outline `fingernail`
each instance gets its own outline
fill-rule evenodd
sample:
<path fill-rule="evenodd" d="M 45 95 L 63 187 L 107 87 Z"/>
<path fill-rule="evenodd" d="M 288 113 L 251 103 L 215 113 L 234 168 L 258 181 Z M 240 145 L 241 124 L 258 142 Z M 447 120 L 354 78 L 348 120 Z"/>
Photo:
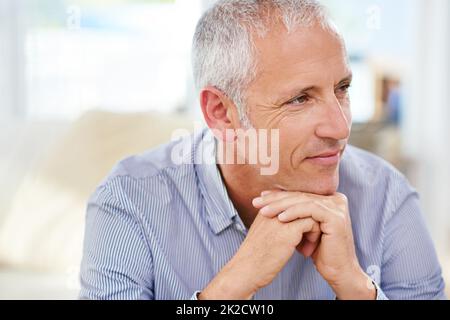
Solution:
<path fill-rule="evenodd" d="M 261 196 L 265 196 L 270 194 L 273 192 L 269 191 L 263 191 L 261 194 Z"/>
<path fill-rule="evenodd" d="M 282 222 L 286 221 L 287 219 L 287 214 L 284 212 L 282 213 L 278 216 L 278 219 Z"/>
<path fill-rule="evenodd" d="M 265 207 L 260 210 L 260 212 L 263 216 L 267 216 L 270 215 L 271 211 L 271 208 L 268 206 Z"/>
<path fill-rule="evenodd" d="M 262 205 L 263 203 L 263 199 L 260 197 L 256 198 L 252 201 L 253 206 L 257 207 Z"/>

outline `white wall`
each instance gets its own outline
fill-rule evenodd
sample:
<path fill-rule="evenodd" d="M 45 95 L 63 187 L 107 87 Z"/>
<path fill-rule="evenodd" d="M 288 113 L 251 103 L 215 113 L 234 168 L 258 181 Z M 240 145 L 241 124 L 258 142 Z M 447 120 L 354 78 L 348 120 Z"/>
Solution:
<path fill-rule="evenodd" d="M 0 115 L 1 119 L 6 119 L 12 116 L 22 115 L 24 108 L 24 73 L 24 54 L 21 28 L 23 27 L 18 8 L 21 6 L 22 0 L 0 0 L 0 92 Z"/>
<path fill-rule="evenodd" d="M 419 36 L 415 58 L 415 70 L 412 76 L 412 87 L 406 103 L 403 137 L 405 153 L 417 162 L 417 186 L 422 198 L 422 204 L 431 229 L 432 235 L 440 251 L 450 252 L 450 150 L 449 146 L 450 136 L 450 24 L 450 0 L 421 0 L 420 18 L 418 22 Z"/>

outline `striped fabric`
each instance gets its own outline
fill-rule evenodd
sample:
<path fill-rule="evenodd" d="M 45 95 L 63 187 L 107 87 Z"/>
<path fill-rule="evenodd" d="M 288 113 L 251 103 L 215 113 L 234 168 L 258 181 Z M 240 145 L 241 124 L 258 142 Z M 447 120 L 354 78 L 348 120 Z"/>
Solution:
<path fill-rule="evenodd" d="M 131 157 L 119 163 L 110 175 L 98 188 L 88 202 L 83 259 L 81 269 L 81 299 L 189 299 L 205 287 L 237 251 L 246 236 L 247 231 L 228 196 L 216 165 L 212 161 L 207 164 L 200 164 L 199 158 L 213 160 L 214 140 L 208 129 L 184 141 L 183 163 L 173 163 L 171 155 L 181 142 L 172 142 L 142 155 Z M 418 196 L 402 175 L 382 160 L 356 148 L 349 146 L 341 162 L 339 191 L 348 196 L 357 255 L 361 265 L 379 286 L 378 299 L 445 299 L 444 284 L 435 251 L 419 207 Z M 291 260 L 269 286 L 257 292 L 254 299 L 336 299 L 334 293 L 316 270 L 311 260 L 295 253 Z"/>

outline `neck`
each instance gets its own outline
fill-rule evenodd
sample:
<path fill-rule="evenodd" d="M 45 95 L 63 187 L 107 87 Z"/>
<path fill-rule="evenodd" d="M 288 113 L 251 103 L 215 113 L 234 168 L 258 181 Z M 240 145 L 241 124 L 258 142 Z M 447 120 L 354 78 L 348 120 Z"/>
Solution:
<path fill-rule="evenodd" d="M 220 171 L 229 196 L 241 219 L 247 228 L 251 226 L 258 213 L 258 209 L 254 208 L 252 204 L 253 199 L 260 196 L 261 192 L 264 191 L 261 187 L 261 183 L 254 179 L 259 176 L 252 172 L 250 167 L 246 165 L 218 165 Z"/>

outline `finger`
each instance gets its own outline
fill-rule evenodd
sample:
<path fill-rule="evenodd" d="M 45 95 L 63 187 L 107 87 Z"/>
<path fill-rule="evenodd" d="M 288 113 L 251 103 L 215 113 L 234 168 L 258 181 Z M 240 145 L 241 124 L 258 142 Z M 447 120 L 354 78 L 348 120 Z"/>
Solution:
<path fill-rule="evenodd" d="M 260 197 L 254 199 L 252 203 L 254 207 L 259 209 L 272 202 L 277 201 L 282 199 L 293 195 L 294 193 L 279 191 L 271 191 L 267 193 L 266 193 Z"/>
<path fill-rule="evenodd" d="M 290 230 L 290 235 L 291 233 L 295 239 L 296 237 L 296 245 L 299 245 L 304 238 L 305 238 L 305 234 L 309 233 L 316 230 L 315 227 L 316 223 L 312 218 L 308 218 L 306 219 L 300 219 L 293 222 L 289 224 L 287 224 L 287 226 Z"/>
<path fill-rule="evenodd" d="M 297 251 L 300 252 L 303 256 L 307 257 L 311 257 L 316 250 L 320 243 L 320 241 L 312 242 L 306 240 L 300 244 L 297 248 Z"/>
<path fill-rule="evenodd" d="M 269 190 L 261 192 L 261 197 L 263 197 L 273 193 L 280 192 L 282 191 L 279 190 Z"/>
<path fill-rule="evenodd" d="M 306 196 L 292 195 L 293 196 L 286 197 L 266 205 L 260 210 L 261 215 L 266 216 L 264 217 L 272 218 L 282 213 L 292 207 L 298 205 L 302 205 L 310 207 L 314 200 Z"/>
<path fill-rule="evenodd" d="M 278 216 L 279 222 L 289 223 L 294 221 L 298 219 L 313 218 L 313 212 L 319 210 L 324 210 L 323 207 L 318 206 L 315 202 L 309 201 L 310 202 L 299 203 L 293 204 L 280 214 Z M 280 211 L 281 210 L 290 203 L 286 203 L 284 207 L 280 207 Z M 321 221 L 316 221 L 319 222 Z"/>
<path fill-rule="evenodd" d="M 303 240 L 298 245 L 296 248 L 296 249 L 300 254 L 304 255 L 304 248 L 307 242 L 310 242 L 305 239 L 301 239 Z"/>
<path fill-rule="evenodd" d="M 322 232 L 320 231 L 320 227 L 318 223 L 314 222 L 311 232 L 305 234 L 303 239 L 299 246 L 297 247 L 297 251 L 301 252 L 300 253 L 306 257 L 310 257 L 314 252 L 319 245 L 321 238 Z"/>
<path fill-rule="evenodd" d="M 316 223 L 312 231 L 306 234 L 305 233 L 305 237 L 308 241 L 313 242 L 315 242 L 319 240 L 321 237 L 322 233 L 320 229 L 320 225 L 317 223 Z"/>
<path fill-rule="evenodd" d="M 298 219 L 312 218 L 316 222 L 320 223 L 320 231 L 325 233 L 329 226 L 336 225 L 340 219 L 345 219 L 345 213 L 341 211 L 328 207 L 318 201 L 314 201 L 306 204 L 298 204 L 291 207 L 278 216 L 279 222 L 290 223 Z"/>

